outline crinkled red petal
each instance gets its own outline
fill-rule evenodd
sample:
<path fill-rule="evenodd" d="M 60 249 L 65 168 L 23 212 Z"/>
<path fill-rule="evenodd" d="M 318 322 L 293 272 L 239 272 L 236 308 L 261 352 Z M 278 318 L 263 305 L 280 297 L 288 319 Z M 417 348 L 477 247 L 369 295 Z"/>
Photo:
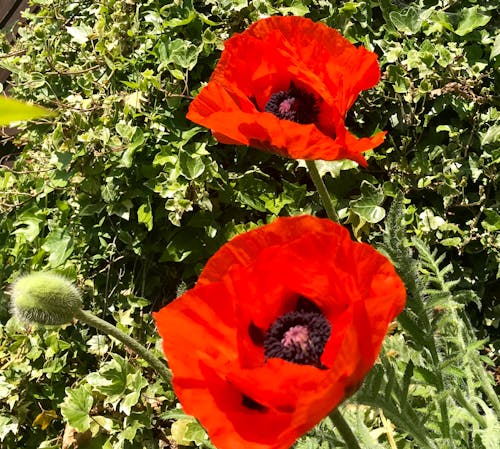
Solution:
<path fill-rule="evenodd" d="M 285 449 L 320 420 L 360 383 L 375 361 L 389 323 L 404 307 L 405 293 L 403 284 L 389 261 L 368 245 L 353 242 L 343 227 L 326 219 L 304 216 L 278 219 L 271 224 L 237 236 L 225 245 L 210 259 L 196 286 L 154 315 L 173 374 L 174 389 L 186 412 L 197 417 L 207 430 L 214 444 L 220 449 Z M 333 328 L 321 359 L 326 369 L 297 364 L 276 358 L 265 360 L 262 344 L 253 340 L 249 330 L 251 324 L 265 331 L 274 320 L 293 309 L 299 296 L 306 297 L 320 308 Z"/>
<path fill-rule="evenodd" d="M 374 148 L 383 142 L 384 132 L 369 138 L 358 139 L 347 130 L 344 123 L 344 116 L 361 91 L 375 85 L 381 77 L 376 55 L 362 47 L 356 47 L 334 30 L 320 23 L 315 23 L 302 17 L 272 17 L 257 22 L 244 32 L 229 39 L 209 83 L 191 103 L 187 116 L 191 120 L 212 130 L 215 137 L 222 143 L 247 145 L 295 159 L 314 159 L 335 160 L 347 158 L 366 166 L 366 161 L 361 153 Z M 320 112 L 317 123 L 306 125 L 279 119 L 273 115 L 263 112 L 266 104 L 273 93 L 288 89 L 292 81 L 297 87 L 315 95 L 319 104 Z"/>
<path fill-rule="evenodd" d="M 308 233 L 312 235 L 331 231 L 332 221 L 325 219 L 320 219 L 307 215 L 292 217 L 281 217 L 276 219 L 272 223 L 238 235 L 225 244 L 209 259 L 199 277 L 197 285 L 201 285 L 219 281 L 225 276 L 232 265 L 249 265 L 254 262 L 261 251 L 272 246 L 286 244 Z M 342 238 L 349 238 L 349 234 L 345 227 L 334 225 Z"/>

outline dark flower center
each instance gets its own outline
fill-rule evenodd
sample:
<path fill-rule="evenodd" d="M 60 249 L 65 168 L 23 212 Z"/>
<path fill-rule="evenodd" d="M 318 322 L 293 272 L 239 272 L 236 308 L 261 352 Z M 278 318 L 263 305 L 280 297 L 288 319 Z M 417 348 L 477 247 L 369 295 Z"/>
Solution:
<path fill-rule="evenodd" d="M 265 106 L 265 111 L 273 114 L 279 118 L 288 120 L 303 124 L 309 124 L 315 122 L 319 113 L 319 107 L 314 95 L 296 87 L 292 81 L 287 91 L 279 91 L 271 95 Z"/>
<path fill-rule="evenodd" d="M 320 359 L 331 332 L 331 326 L 329 322 L 315 305 L 305 298 L 301 298 L 298 303 L 296 310 L 285 314 L 277 318 L 267 331 L 264 338 L 264 354 L 266 359 L 273 358 L 280 358 L 294 363 L 314 366 L 321 369 L 327 369 L 321 362 Z"/>

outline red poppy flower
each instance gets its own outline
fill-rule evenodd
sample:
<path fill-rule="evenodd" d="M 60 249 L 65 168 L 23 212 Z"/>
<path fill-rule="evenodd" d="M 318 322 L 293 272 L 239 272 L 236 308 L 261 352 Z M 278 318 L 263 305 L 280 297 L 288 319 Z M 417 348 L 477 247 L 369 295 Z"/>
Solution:
<path fill-rule="evenodd" d="M 301 435 L 314 426 L 358 386 L 375 361 L 389 323 L 402 310 L 405 300 L 404 286 L 390 262 L 367 244 L 353 242 L 345 228 L 329 220 L 305 216 L 278 219 L 271 224 L 237 236 L 218 250 L 205 267 L 196 286 L 155 314 L 155 319 L 173 375 L 174 390 L 186 412 L 197 417 L 219 449 L 286 449 Z"/>
<path fill-rule="evenodd" d="M 344 121 L 346 113 L 355 101 L 360 92 L 376 85 L 381 76 L 376 54 L 362 47 L 356 47 L 335 30 L 306 18 L 275 16 L 256 22 L 243 33 L 235 35 L 226 41 L 224 51 L 208 83 L 190 105 L 187 117 L 194 122 L 211 129 L 215 137 L 222 143 L 247 145 L 296 159 L 315 159 L 334 160 L 348 158 L 366 166 L 362 153 L 383 143 L 385 132 L 380 132 L 372 137 L 359 139 L 349 132 Z"/>

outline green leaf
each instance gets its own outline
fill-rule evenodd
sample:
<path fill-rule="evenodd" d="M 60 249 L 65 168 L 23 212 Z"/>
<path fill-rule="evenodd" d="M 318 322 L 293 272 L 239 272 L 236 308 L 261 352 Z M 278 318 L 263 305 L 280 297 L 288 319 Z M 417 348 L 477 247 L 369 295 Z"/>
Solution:
<path fill-rule="evenodd" d="M 408 74 L 405 71 L 402 66 L 396 65 L 389 65 L 387 68 L 389 81 L 392 83 L 394 91 L 397 93 L 406 93 L 410 86 L 410 81 L 406 75 Z"/>
<path fill-rule="evenodd" d="M 26 103 L 10 98 L 4 96 L 0 96 L 0 126 L 5 126 L 17 121 L 30 120 L 52 115 L 52 112 L 44 108 L 32 104 Z"/>
<path fill-rule="evenodd" d="M 382 220 L 385 216 L 385 210 L 380 205 L 384 200 L 384 194 L 381 189 L 374 186 L 366 180 L 361 183 L 361 197 L 358 199 L 350 202 L 353 213 L 354 212 L 366 221 L 370 223 L 376 223 Z"/>
<path fill-rule="evenodd" d="M 105 206 L 102 204 L 96 203 L 92 203 L 90 204 L 86 204 L 81 210 L 79 214 L 81 216 L 89 216 L 100 213 L 104 208 Z"/>
<path fill-rule="evenodd" d="M 50 232 L 41 248 L 50 254 L 48 260 L 50 266 L 53 268 L 60 266 L 69 258 L 73 251 L 73 239 L 62 230 L 57 229 Z"/>
<path fill-rule="evenodd" d="M 0 442 L 3 441 L 8 434 L 11 433 L 17 434 L 19 429 L 19 424 L 17 418 L 10 416 L 4 415 L 0 415 Z"/>
<path fill-rule="evenodd" d="M 146 227 L 150 232 L 153 228 L 153 216 L 150 202 L 149 201 L 146 203 L 142 204 L 139 208 L 137 212 L 138 218 L 138 222 L 141 223 L 145 224 Z"/>
<path fill-rule="evenodd" d="M 358 167 L 357 163 L 351 160 L 347 159 L 343 159 L 341 160 L 328 161 L 322 160 L 316 160 L 315 163 L 319 173 L 322 178 L 326 173 L 330 173 L 334 179 L 340 175 L 341 171 L 348 170 Z M 298 160 L 298 166 L 301 167 L 308 168 L 304 160 Z"/>
<path fill-rule="evenodd" d="M 15 222 L 14 225 L 17 228 L 12 232 L 16 235 L 23 235 L 28 242 L 33 242 L 40 232 L 42 220 L 34 216 L 26 216 L 27 217 Z M 27 214 L 22 214 L 24 216 Z"/>
<path fill-rule="evenodd" d="M 120 403 L 120 411 L 127 415 L 130 415 L 133 406 L 134 406 L 138 403 L 141 394 L 141 390 L 148 385 L 147 380 L 143 377 L 141 372 L 139 371 L 134 373 L 127 376 L 127 388 L 132 391 L 126 395 Z"/>
<path fill-rule="evenodd" d="M 480 12 L 478 12 L 478 5 L 473 7 L 462 10 L 461 15 L 462 18 L 459 22 L 455 33 L 460 36 L 464 36 L 470 33 L 474 30 L 485 25 L 490 21 L 491 17 Z"/>
<path fill-rule="evenodd" d="M 87 382 L 99 392 L 107 396 L 111 402 L 117 402 L 121 399 L 121 395 L 125 392 L 127 385 L 127 377 L 129 369 L 128 363 L 123 358 L 116 354 L 112 354 L 113 359 L 102 367 L 98 373 L 92 373 L 87 376 Z"/>
<path fill-rule="evenodd" d="M 279 8 L 278 8 L 281 13 L 281 14 L 286 15 L 303 16 L 309 13 L 309 8 L 305 5 L 303 4 L 306 2 L 299 0 L 293 0 L 290 6 L 283 6 Z"/>
<path fill-rule="evenodd" d="M 169 27 L 176 27 L 188 25 L 191 22 L 196 18 L 196 13 L 194 10 L 190 9 L 188 13 L 188 16 L 184 19 L 179 18 L 175 17 L 169 20 L 164 23 L 164 26 Z M 184 8 L 185 12 L 187 8 Z"/>
<path fill-rule="evenodd" d="M 90 26 L 86 24 L 84 24 L 77 26 L 66 26 L 67 33 L 71 35 L 72 40 L 80 44 L 84 44 L 89 40 L 89 36 L 94 32 Z"/>
<path fill-rule="evenodd" d="M 192 156 L 185 152 L 180 152 L 180 166 L 182 174 L 189 180 L 197 179 L 205 170 L 205 165 L 202 158 L 198 156 L 194 155 Z"/>
<path fill-rule="evenodd" d="M 481 145 L 486 145 L 494 143 L 500 142 L 500 125 L 496 124 L 494 125 L 489 127 L 486 132 L 480 134 Z"/>
<path fill-rule="evenodd" d="M 492 60 L 497 56 L 500 54 L 500 33 L 498 33 L 496 37 L 493 45 L 491 51 L 490 56 L 490 60 Z"/>
<path fill-rule="evenodd" d="M 484 212 L 486 219 L 481 222 L 482 227 L 488 231 L 493 232 L 500 231 L 500 216 L 498 213 L 491 209 L 486 209 Z"/>
<path fill-rule="evenodd" d="M 174 422 L 171 427 L 171 436 L 178 445 L 189 446 L 193 441 L 198 446 L 200 446 L 207 442 L 207 436 L 205 431 L 198 422 L 191 417 L 186 417 Z"/>
<path fill-rule="evenodd" d="M 180 39 L 176 39 L 170 43 L 168 47 L 168 61 L 173 63 L 176 65 L 189 70 L 193 69 L 196 64 L 198 57 L 198 55 L 202 49 L 196 46 L 189 41 L 187 41 Z"/>
<path fill-rule="evenodd" d="M 108 353 L 109 349 L 108 341 L 109 341 L 108 337 L 104 335 L 93 335 L 86 343 L 89 348 L 88 352 L 92 354 L 103 356 Z"/>
<path fill-rule="evenodd" d="M 415 34 L 420 30 L 422 23 L 419 12 L 416 8 L 411 6 L 405 10 L 401 12 L 396 11 L 392 11 L 389 15 L 391 21 L 398 31 L 410 34 Z"/>
<path fill-rule="evenodd" d="M 66 388 L 66 396 L 63 403 L 61 405 L 61 413 L 68 423 L 70 425 L 80 432 L 84 432 L 90 428 L 90 420 L 89 413 L 93 404 L 93 398 L 90 392 L 86 386 L 83 385 L 74 389 Z"/>

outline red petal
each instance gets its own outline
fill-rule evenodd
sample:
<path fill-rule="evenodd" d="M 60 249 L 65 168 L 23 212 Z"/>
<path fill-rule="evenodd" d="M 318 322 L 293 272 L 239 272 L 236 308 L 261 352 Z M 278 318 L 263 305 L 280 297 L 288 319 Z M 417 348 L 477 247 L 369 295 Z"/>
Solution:
<path fill-rule="evenodd" d="M 247 265 L 253 262 L 262 250 L 274 245 L 284 244 L 302 236 L 305 232 L 316 233 L 326 232 L 334 225 L 339 233 L 348 236 L 347 230 L 341 226 L 334 224 L 330 220 L 317 218 L 307 215 L 292 217 L 279 217 L 270 224 L 239 235 L 235 237 L 220 248 L 208 261 L 198 280 L 198 285 L 219 281 L 227 272 L 231 266 L 236 264 Z"/>
<path fill-rule="evenodd" d="M 256 22 L 246 31 L 229 39 L 209 83 L 191 103 L 187 117 L 191 120 L 212 130 L 216 138 L 223 143 L 248 145 L 295 159 L 312 159 L 335 160 L 348 158 L 366 166 L 366 162 L 361 153 L 380 145 L 383 140 L 383 133 L 370 138 L 357 139 L 345 128 L 344 117 L 361 91 L 375 85 L 380 77 L 377 56 L 363 47 L 356 48 L 336 31 L 322 24 L 298 17 L 273 17 Z M 279 119 L 274 115 L 263 112 L 266 104 L 273 93 L 288 89 L 292 81 L 301 89 L 314 94 L 319 101 L 320 111 L 318 123 L 306 125 Z"/>
<path fill-rule="evenodd" d="M 405 292 L 403 284 L 388 260 L 368 245 L 353 242 L 345 229 L 329 220 L 303 216 L 276 219 L 273 223 L 238 236 L 222 247 L 207 264 L 196 287 L 154 315 L 173 374 L 174 389 L 186 412 L 195 415 L 206 428 L 214 444 L 221 449 L 286 449 L 301 435 L 318 422 L 361 382 L 375 361 L 389 323 L 404 306 Z M 327 369 L 298 364 L 275 358 L 265 360 L 262 345 L 251 338 L 250 323 L 265 332 L 278 317 L 294 309 L 298 296 L 305 296 L 319 307 L 332 326 L 332 332 L 320 359 Z"/>

